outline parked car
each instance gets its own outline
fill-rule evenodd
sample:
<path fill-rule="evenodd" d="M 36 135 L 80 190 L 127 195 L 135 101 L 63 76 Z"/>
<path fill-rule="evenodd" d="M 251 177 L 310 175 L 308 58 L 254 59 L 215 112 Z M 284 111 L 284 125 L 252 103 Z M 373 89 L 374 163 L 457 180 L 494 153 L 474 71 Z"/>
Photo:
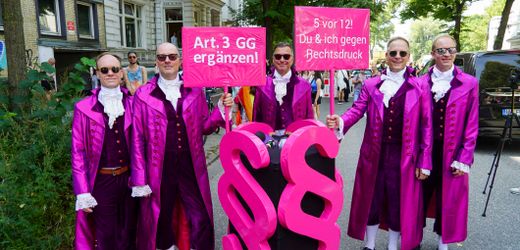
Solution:
<path fill-rule="evenodd" d="M 480 94 L 479 97 L 480 107 L 479 112 L 479 135 L 493 135 L 500 134 L 505 124 L 505 118 L 511 111 L 512 88 L 509 80 L 512 68 L 520 68 L 520 50 L 503 50 L 499 51 L 477 52 L 458 53 L 456 57 L 454 64 L 460 68 L 465 72 L 476 77 L 479 81 Z M 520 116 L 520 89 L 517 82 L 515 94 L 515 113 Z M 515 136 L 520 135 L 520 126 L 513 120 L 513 132 Z M 433 59 L 420 71 L 419 75 L 425 74 L 430 66 L 434 64 Z"/>

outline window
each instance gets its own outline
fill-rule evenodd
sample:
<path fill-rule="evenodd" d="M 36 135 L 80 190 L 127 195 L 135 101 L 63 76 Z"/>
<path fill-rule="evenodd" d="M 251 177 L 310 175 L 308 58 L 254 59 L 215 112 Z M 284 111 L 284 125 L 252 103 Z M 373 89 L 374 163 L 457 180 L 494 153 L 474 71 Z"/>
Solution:
<path fill-rule="evenodd" d="M 142 47 L 142 18 L 142 7 L 125 1 L 120 1 L 119 11 L 121 27 L 121 42 L 122 46 L 127 47 L 135 48 Z"/>
<path fill-rule="evenodd" d="M 82 2 L 78 2 L 77 5 L 78 33 L 80 38 L 93 39 L 95 38 L 94 27 L 95 27 L 94 22 L 94 8 L 93 4 L 84 3 Z"/>
<path fill-rule="evenodd" d="M 172 8 L 170 9 L 165 9 L 165 22 L 167 30 L 167 34 L 166 41 L 170 42 L 174 44 L 181 49 L 182 45 L 181 41 L 182 41 L 181 31 L 183 24 L 183 19 L 182 8 Z"/>
<path fill-rule="evenodd" d="M 0 30 L 4 30 L 3 14 L 2 13 L 2 6 L 1 2 L 3 1 L 0 0 Z"/>
<path fill-rule="evenodd" d="M 39 20 L 40 33 L 48 35 L 61 35 L 61 26 L 60 9 L 59 0 L 38 0 Z"/>
<path fill-rule="evenodd" d="M 220 15 L 219 11 L 215 10 L 211 10 L 211 26 L 220 26 Z"/>

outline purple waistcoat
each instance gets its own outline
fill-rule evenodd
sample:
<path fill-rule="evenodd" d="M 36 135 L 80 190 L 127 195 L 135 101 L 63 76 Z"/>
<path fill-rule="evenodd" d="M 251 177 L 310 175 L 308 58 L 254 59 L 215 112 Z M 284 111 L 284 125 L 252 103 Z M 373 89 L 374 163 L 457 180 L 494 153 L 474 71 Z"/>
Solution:
<path fill-rule="evenodd" d="M 292 123 L 293 122 L 293 118 L 291 104 L 293 99 L 294 91 L 294 83 L 290 81 L 287 85 L 287 93 L 282 99 L 283 101 L 281 105 L 277 102 L 276 115 L 275 113 L 276 121 L 275 130 L 284 129 L 286 129 L 288 125 Z"/>
<path fill-rule="evenodd" d="M 405 100 L 406 96 L 405 93 L 409 87 L 409 83 L 405 82 L 393 97 L 389 101 L 389 107 L 384 109 L 383 124 L 383 134 L 382 143 L 402 143 L 403 121 L 403 116 Z"/>
<path fill-rule="evenodd" d="M 123 132 L 124 130 L 124 116 L 118 117 L 115 121 L 111 130 L 108 124 L 108 116 L 104 113 L 103 109 L 103 105 L 98 101 L 96 105 L 93 110 L 100 113 L 104 116 L 105 124 L 105 131 L 102 154 L 100 159 L 99 168 L 113 168 L 118 167 L 129 166 L 129 161 L 130 157 L 127 145 L 126 139 Z"/>

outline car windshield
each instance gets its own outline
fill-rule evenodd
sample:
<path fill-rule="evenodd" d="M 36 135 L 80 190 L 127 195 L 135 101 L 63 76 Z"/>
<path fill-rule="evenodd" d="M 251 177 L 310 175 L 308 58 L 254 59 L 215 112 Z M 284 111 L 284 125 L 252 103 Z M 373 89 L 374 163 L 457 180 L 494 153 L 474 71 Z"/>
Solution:
<path fill-rule="evenodd" d="M 511 69 L 514 67 L 520 68 L 520 54 L 515 54 L 510 53 L 506 54 L 485 54 L 481 56 L 480 60 L 476 60 L 475 71 L 475 76 L 480 82 L 479 84 L 481 89 L 490 88 L 505 87 L 509 86 L 509 80 L 511 73 Z"/>

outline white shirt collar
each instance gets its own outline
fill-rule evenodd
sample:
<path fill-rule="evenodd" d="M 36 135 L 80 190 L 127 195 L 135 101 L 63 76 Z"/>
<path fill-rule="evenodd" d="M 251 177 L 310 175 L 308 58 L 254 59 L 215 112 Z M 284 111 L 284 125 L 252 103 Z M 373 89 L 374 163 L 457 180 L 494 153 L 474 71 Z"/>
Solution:
<path fill-rule="evenodd" d="M 280 79 L 287 80 L 287 82 L 289 81 L 292 75 L 292 71 L 290 70 L 284 75 L 283 76 L 275 70 L 274 74 L 274 78 L 276 79 Z"/>
<path fill-rule="evenodd" d="M 286 73 L 286 74 L 282 76 L 275 69 L 273 83 L 275 86 L 275 94 L 276 98 L 280 105 L 283 103 L 283 98 L 287 93 L 287 83 L 289 82 L 292 75 L 292 71 L 291 70 Z"/>
<path fill-rule="evenodd" d="M 177 76 L 174 80 L 170 80 L 164 79 L 161 75 L 158 80 L 158 85 L 165 95 L 167 100 L 170 101 L 174 109 L 176 110 L 177 106 L 177 102 L 178 100 L 181 96 L 180 87 L 183 83 L 180 79 L 179 74 L 177 74 Z"/>
<path fill-rule="evenodd" d="M 380 79 L 384 81 L 379 89 L 383 94 L 384 95 L 383 100 L 385 107 L 389 107 L 389 100 L 394 96 L 404 83 L 405 80 L 404 75 L 406 68 L 398 72 L 392 72 L 388 67 L 386 70 L 386 74 L 382 75 Z"/>
<path fill-rule="evenodd" d="M 109 126 L 111 130 L 116 119 L 124 114 L 125 110 L 122 102 L 123 94 L 120 87 L 112 88 L 108 88 L 101 85 L 100 91 L 98 95 L 98 101 L 102 104 L 104 108 L 104 113 L 108 114 L 109 120 Z"/>
<path fill-rule="evenodd" d="M 453 76 L 454 66 L 453 64 L 452 67 L 448 70 L 443 72 L 439 70 L 436 66 L 433 67 L 432 78 L 437 78 L 450 79 L 450 82 L 452 78 L 453 80 Z"/>
<path fill-rule="evenodd" d="M 451 89 L 451 82 L 454 78 L 453 73 L 454 68 L 453 64 L 452 67 L 448 70 L 444 72 L 439 71 L 435 65 L 431 76 L 432 83 L 431 92 L 433 93 L 433 97 L 436 102 L 437 102 L 444 97 L 447 92 Z"/>

